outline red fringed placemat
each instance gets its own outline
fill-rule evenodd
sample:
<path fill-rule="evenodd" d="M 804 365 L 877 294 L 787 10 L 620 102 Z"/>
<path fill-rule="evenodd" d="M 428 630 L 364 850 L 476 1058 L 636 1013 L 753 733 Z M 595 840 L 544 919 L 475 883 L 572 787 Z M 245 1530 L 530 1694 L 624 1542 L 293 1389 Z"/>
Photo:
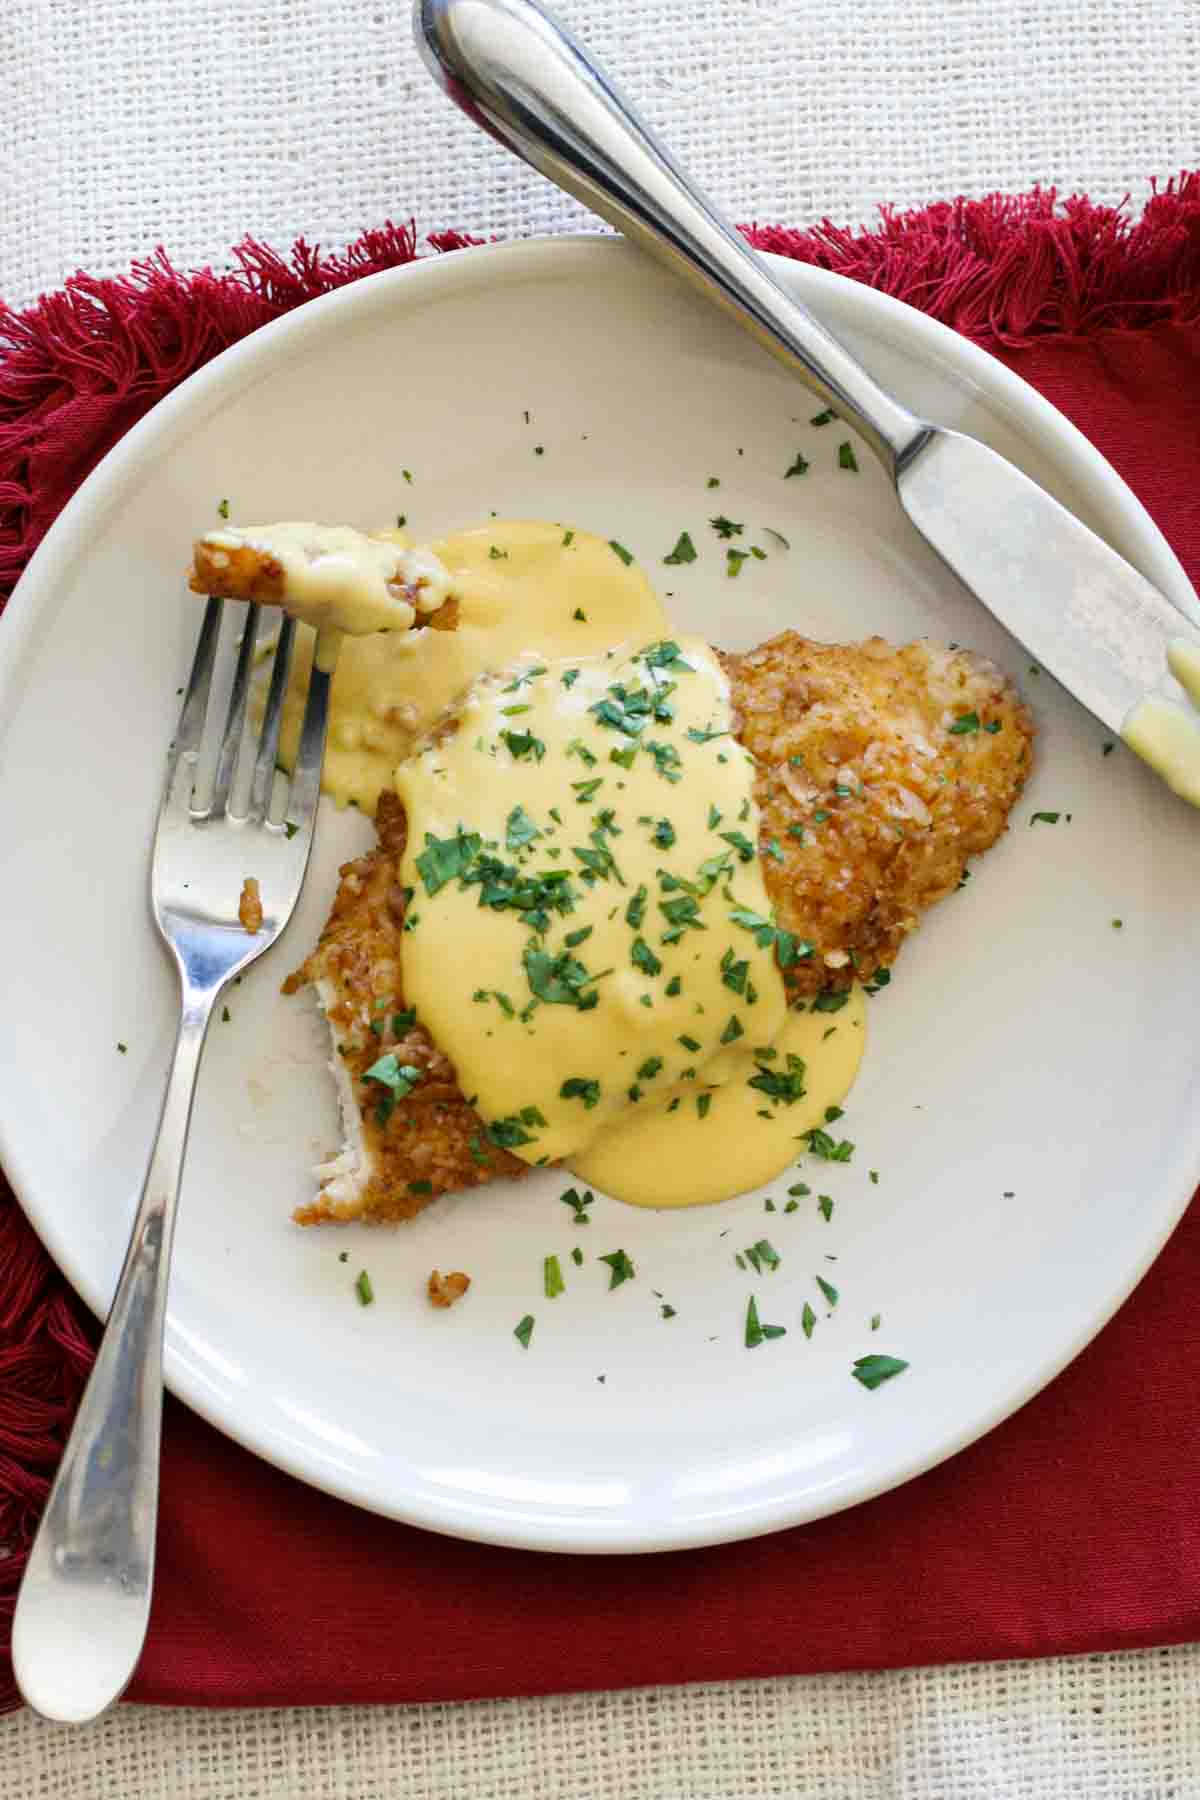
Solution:
<path fill-rule="evenodd" d="M 131 1699 L 219 1705 L 453 1699 L 1134 1647 L 1200 1638 L 1200 1200 L 1130 1301 L 1073 1366 L 1016 1416 L 967 1451 L 896 1492 L 825 1521 L 734 1546 L 637 1558 L 553 1557 L 457 1542 L 356 1512 L 252 1458 L 171 1400 L 167 1405 L 156 1600 L 148 1644 Z M 885 215 L 875 231 L 749 229 L 756 246 L 844 273 L 910 302 L 986 346 L 1069 415 L 1130 482 L 1195 580 L 1200 577 L 1200 175 L 1185 175 L 1154 194 L 1141 218 L 1044 191 Z M 0 600 L 8 593 L 61 506 L 119 436 L 186 375 L 251 330 L 316 295 L 418 255 L 415 230 L 388 225 L 330 258 L 298 242 L 288 260 L 249 239 L 235 249 L 230 272 L 179 275 L 162 254 L 119 280 L 78 277 L 22 314 L 0 308 Z M 7 1629 L 23 1561 L 89 1361 L 97 1329 L 45 1255 L 0 1177 L 0 1617 Z M 427 240 L 443 253 L 476 241 L 452 232 Z M 16 1699 L 5 1662 L 0 1707 Z"/>

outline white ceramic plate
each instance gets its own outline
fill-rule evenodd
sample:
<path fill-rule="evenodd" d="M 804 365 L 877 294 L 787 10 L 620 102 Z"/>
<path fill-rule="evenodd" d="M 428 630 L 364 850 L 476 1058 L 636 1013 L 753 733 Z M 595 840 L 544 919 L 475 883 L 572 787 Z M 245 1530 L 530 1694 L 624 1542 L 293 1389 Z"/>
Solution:
<path fill-rule="evenodd" d="M 262 331 L 197 374 L 122 442 L 87 483 L 41 547 L 0 629 L 0 940 L 9 946 L 0 1029 L 0 1154 L 40 1235 L 93 1309 L 109 1304 L 153 1127 L 174 1023 L 174 983 L 147 912 L 147 852 L 162 762 L 198 620 L 179 575 L 191 539 L 228 495 L 236 519 L 311 516 L 375 526 L 403 512 L 422 536 L 497 514 L 565 519 L 628 544 L 663 588 L 679 624 L 736 648 L 790 625 L 827 639 L 931 633 L 987 651 L 1021 680 L 1040 721 L 1039 768 L 1006 839 L 922 928 L 872 1009 L 866 1063 L 841 1127 L 858 1145 L 848 1168 L 807 1162 L 798 1177 L 836 1201 L 828 1224 L 814 1204 L 767 1218 L 761 1194 L 696 1212 L 648 1213 L 598 1198 L 588 1228 L 573 1228 L 557 1177 L 437 1203 L 410 1228 L 300 1232 L 288 1218 L 337 1132 L 323 1039 L 309 1002 L 277 993 L 323 921 L 339 861 L 371 838 L 364 820 L 323 807 L 315 865 L 286 945 L 255 967 L 210 1035 L 193 1127 L 166 1336 L 169 1385 L 221 1429 L 306 1480 L 376 1510 L 458 1535 L 559 1550 L 642 1550 L 726 1540 L 813 1518 L 885 1490 L 965 1445 L 1022 1403 L 1081 1349 L 1144 1271 L 1183 1209 L 1200 1167 L 1194 1020 L 1200 1000 L 1200 822 L 1053 684 L 952 580 L 901 520 L 883 475 L 864 451 L 858 476 L 837 469 L 838 429 L 811 429 L 812 399 L 737 330 L 619 242 L 558 240 L 463 252 L 353 285 Z M 990 358 L 901 304 L 829 275 L 781 262 L 777 271 L 905 401 L 1013 456 L 1196 617 L 1188 583 L 1150 520 L 1106 464 L 1061 417 Z M 706 517 L 715 511 L 787 534 L 792 546 L 730 579 Z M 473 1274 L 468 1301 L 436 1314 L 420 1294 L 431 1266 Z M 909 1372 L 871 1394 L 850 1377 L 853 1359 L 875 1350 L 909 1359 Z M 733 1252 L 767 1233 L 783 1266 L 761 1281 L 736 1270 Z M 789 1335 L 747 1352 L 741 1334 L 749 1293 Z M 806 1343 L 798 1319 L 821 1273 L 842 1297 Z M 638 1276 L 610 1294 L 597 1256 L 622 1246 Z M 550 1304 L 541 1297 L 543 1255 L 561 1255 L 569 1292 Z M 690 568 L 660 560 L 686 526 L 702 552 Z M 378 1302 L 363 1310 L 351 1284 L 366 1265 Z M 528 1352 L 511 1335 L 526 1311 L 538 1321 Z M 813 461 L 805 479 L 782 479 L 798 447 Z M 1062 812 L 1058 826 L 1028 824 L 1035 809 Z"/>

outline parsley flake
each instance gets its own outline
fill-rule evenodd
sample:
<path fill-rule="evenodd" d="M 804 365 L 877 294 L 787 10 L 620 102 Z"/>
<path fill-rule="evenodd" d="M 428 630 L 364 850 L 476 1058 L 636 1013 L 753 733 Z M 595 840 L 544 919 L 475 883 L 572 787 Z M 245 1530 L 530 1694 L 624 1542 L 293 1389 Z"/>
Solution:
<path fill-rule="evenodd" d="M 558 1255 L 549 1255 L 544 1258 L 543 1267 L 544 1292 L 546 1299 L 552 1299 L 566 1291 Z"/>
<path fill-rule="evenodd" d="M 672 552 L 663 558 L 664 563 L 670 565 L 688 564 L 697 560 L 697 553 L 693 542 L 688 532 L 684 531 L 680 533 Z"/>
<path fill-rule="evenodd" d="M 535 1322 L 533 1315 L 526 1314 L 514 1329 L 513 1334 L 524 1349 L 528 1349 L 534 1328 Z"/>
<path fill-rule="evenodd" d="M 891 1356 L 875 1354 L 855 1359 L 852 1370 L 853 1377 L 871 1392 L 910 1367 L 907 1361 Z"/>
<path fill-rule="evenodd" d="M 609 1291 L 611 1291 L 626 1281 L 634 1278 L 636 1274 L 635 1266 L 622 1248 L 600 1256 L 597 1260 L 607 1264 L 610 1270 Z"/>

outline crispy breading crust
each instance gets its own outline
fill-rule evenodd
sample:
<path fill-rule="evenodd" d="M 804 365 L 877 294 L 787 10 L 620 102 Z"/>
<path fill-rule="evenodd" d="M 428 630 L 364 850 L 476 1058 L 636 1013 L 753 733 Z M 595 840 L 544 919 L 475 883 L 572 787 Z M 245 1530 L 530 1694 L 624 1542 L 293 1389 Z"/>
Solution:
<path fill-rule="evenodd" d="M 959 887 L 967 861 L 996 842 L 1032 768 L 1033 721 L 1014 686 L 993 664 L 973 654 L 918 641 L 897 649 L 876 637 L 854 646 L 824 645 L 789 630 L 748 654 L 721 658 L 731 680 L 735 733 L 758 761 L 754 795 L 761 812 L 760 847 L 766 884 L 781 924 L 814 946 L 813 956 L 788 970 L 789 989 L 802 997 L 889 969 L 924 910 Z"/>
<path fill-rule="evenodd" d="M 853 646 L 823 645 L 787 631 L 753 652 L 721 658 L 731 681 L 735 735 L 756 757 L 755 797 L 762 813 L 759 843 L 767 887 L 781 923 L 814 949 L 786 974 L 793 995 L 806 998 L 889 968 L 923 911 L 959 886 L 968 858 L 989 848 L 1000 837 L 1032 766 L 1033 721 L 1013 685 L 994 665 L 967 652 L 917 642 L 896 650 L 877 637 Z M 284 986 L 287 992 L 320 981 L 339 996 L 328 1013 L 360 1106 L 371 1175 L 352 1203 L 334 1201 L 327 1191 L 294 1215 L 301 1224 L 353 1217 L 393 1221 L 411 1217 L 441 1193 L 528 1172 L 528 1164 L 487 1142 L 483 1122 L 457 1088 L 453 1066 L 417 1024 L 397 1036 L 390 1021 L 404 1003 L 401 976 L 405 897 L 398 870 L 408 835 L 403 807 L 395 792 L 382 794 L 377 814 L 378 848 L 344 867 L 329 921 L 315 950 Z M 361 1082 L 366 1069 L 388 1049 L 427 1073 L 381 1127 L 373 1115 L 377 1084 Z"/>
<path fill-rule="evenodd" d="M 188 586 L 195 593 L 280 606 L 285 598 L 285 574 L 283 566 L 274 556 L 248 545 L 229 547 L 199 539 L 193 545 L 193 563 L 188 575 Z M 453 594 L 433 613 L 421 615 L 414 630 L 423 626 L 437 630 L 456 630 L 459 616 L 459 600 Z"/>
<path fill-rule="evenodd" d="M 530 1166 L 486 1139 L 484 1122 L 459 1091 L 453 1066 L 418 1023 L 396 1032 L 393 1021 L 403 1012 L 402 941 L 406 902 L 398 870 L 408 834 L 403 806 L 395 792 L 382 794 L 377 813 L 378 847 L 344 866 L 329 920 L 311 956 L 282 984 L 287 994 L 311 982 L 326 984 L 337 996 L 327 1014 L 360 1111 L 370 1175 L 351 1206 L 340 1205 L 326 1191 L 293 1215 L 301 1225 L 354 1217 L 391 1222 L 411 1218 L 439 1194 L 483 1183 L 495 1177 L 524 1175 Z M 375 1082 L 363 1082 L 365 1071 L 387 1052 L 423 1071 L 423 1077 L 381 1123 L 375 1109 L 387 1090 Z"/>

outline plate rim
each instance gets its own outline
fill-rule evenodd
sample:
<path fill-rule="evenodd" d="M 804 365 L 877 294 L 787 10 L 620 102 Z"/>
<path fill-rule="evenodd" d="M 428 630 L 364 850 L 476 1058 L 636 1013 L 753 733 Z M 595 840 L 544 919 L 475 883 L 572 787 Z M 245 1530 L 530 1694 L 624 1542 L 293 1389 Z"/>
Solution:
<path fill-rule="evenodd" d="M 1041 1361 L 1025 1381 L 927 1453 L 896 1460 L 878 1478 L 804 1508 L 783 1498 L 764 1502 L 753 1516 L 655 1521 L 649 1531 L 625 1520 L 529 1518 L 512 1506 L 481 1519 L 454 1500 L 415 1489 L 391 1502 L 292 1452 L 250 1415 L 245 1429 L 209 1398 L 168 1341 L 165 1371 L 167 1389 L 226 1436 L 290 1475 L 357 1506 L 440 1534 L 511 1547 L 586 1554 L 643 1553 L 739 1541 L 836 1513 L 892 1490 L 960 1452 L 1016 1412 L 1067 1367 L 1118 1311 L 1155 1260 L 1191 1202 L 1200 1150 L 1200 1118 L 1192 1142 L 1180 1143 L 1136 1257 L 1106 1301 L 1055 1355 Z M 39 544 L 9 601 L 0 635 L 0 707 L 31 645 L 57 573 L 72 564 L 126 487 L 144 476 L 153 450 L 216 407 L 229 388 L 253 383 L 308 336 L 322 336 L 332 315 L 369 315 L 398 292 L 397 309 L 421 302 L 420 290 L 538 277 L 551 262 L 559 279 L 579 278 L 594 258 L 624 259 L 630 271 L 649 266 L 643 253 L 616 237 L 583 233 L 512 240 L 415 260 L 341 287 L 269 322 L 211 359 L 151 408 L 92 469 Z M 972 382 L 989 404 L 1028 431 L 1050 427 L 1060 447 L 1056 453 L 1112 529 L 1116 520 L 1137 545 L 1136 565 L 1199 624 L 1200 606 L 1184 570 L 1145 507 L 1099 450 L 1051 402 L 987 351 L 905 302 L 839 274 L 770 255 L 765 259 L 818 310 L 822 293 L 836 293 L 862 327 L 928 350 L 953 347 L 952 378 Z M 59 1270 L 93 1312 L 103 1318 L 108 1303 L 71 1255 L 70 1241 L 36 1200 L 37 1182 L 11 1135 L 0 1095 L 0 1159 L 26 1217 Z"/>

